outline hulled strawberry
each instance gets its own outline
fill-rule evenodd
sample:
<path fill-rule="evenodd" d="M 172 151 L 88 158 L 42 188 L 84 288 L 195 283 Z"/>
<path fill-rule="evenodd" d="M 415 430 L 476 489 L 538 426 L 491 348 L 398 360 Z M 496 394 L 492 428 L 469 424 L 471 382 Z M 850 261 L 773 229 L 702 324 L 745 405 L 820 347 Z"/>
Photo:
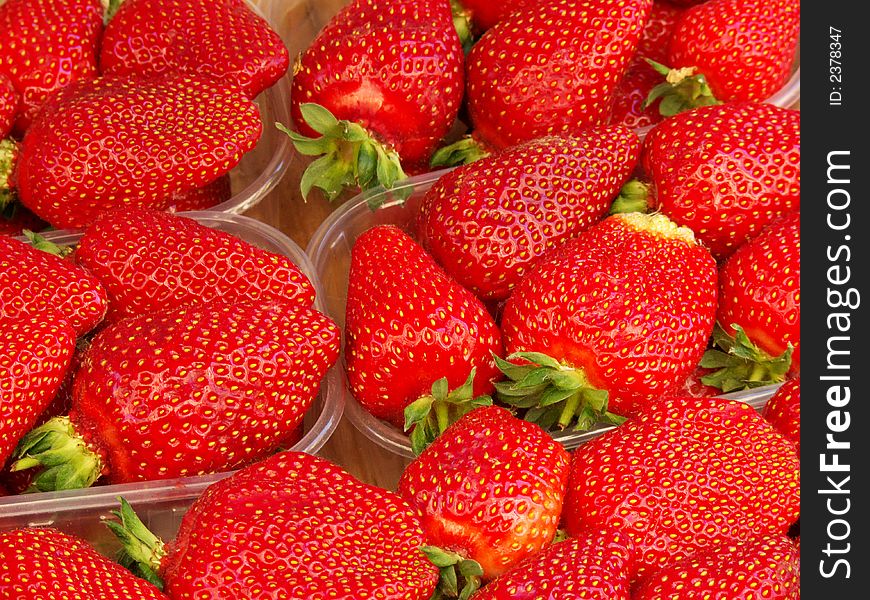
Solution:
<path fill-rule="evenodd" d="M 448 570 L 451 556 L 464 575 L 466 560 L 476 561 L 482 569 L 476 575 L 486 580 L 496 578 L 524 559 L 538 552 L 552 541 L 559 523 L 570 458 L 562 446 L 537 426 L 514 417 L 504 408 L 492 406 L 473 410 L 446 430 L 404 470 L 398 485 L 398 493 L 421 511 L 428 544 L 437 547 L 428 550 L 435 563 Z M 470 592 L 476 582 L 470 577 Z"/>
<path fill-rule="evenodd" d="M 17 170 L 17 189 L 23 204 L 55 227 L 83 227 L 103 211 L 124 206 L 150 207 L 162 210 L 169 206 L 174 195 L 206 185 L 227 172 L 258 142 L 262 128 L 257 107 L 237 89 L 197 77 L 170 73 L 164 76 L 144 80 L 133 77 L 107 77 L 71 86 L 56 94 L 34 122 L 23 143 Z"/>
<path fill-rule="evenodd" d="M 332 199 L 346 186 L 357 185 L 365 189 L 381 184 L 388 188 L 405 175 L 403 169 L 418 171 L 426 168 L 432 152 L 452 127 L 459 110 L 464 88 L 463 51 L 453 22 L 449 1 L 403 0 L 385 3 L 374 0 L 354 0 L 329 22 L 294 66 L 291 106 L 294 123 L 299 133 L 289 132 L 299 152 L 307 155 L 324 156 L 313 163 L 302 179 L 303 196 L 314 186 L 320 187 Z"/>
<path fill-rule="evenodd" d="M 131 208 L 106 212 L 95 220 L 85 231 L 75 252 L 76 261 L 99 279 L 108 294 L 110 309 L 107 319 L 111 321 L 219 298 L 225 301 L 282 299 L 291 305 L 305 307 L 313 305 L 315 291 L 307 276 L 286 257 L 262 250 L 230 234 L 207 226 L 185 217 L 148 209 Z"/>
<path fill-rule="evenodd" d="M 800 452 L 800 376 L 785 382 L 770 398 L 764 408 L 762 414 L 766 420 L 772 424 L 784 437 L 794 443 L 799 456 Z"/>
<path fill-rule="evenodd" d="M 371 413 L 400 427 L 405 425 L 405 409 L 420 398 L 428 398 L 432 416 L 437 415 L 441 431 L 451 421 L 471 406 L 467 403 L 435 402 L 430 392 L 434 383 L 445 377 L 447 388 L 460 387 L 475 369 L 472 397 L 492 391 L 492 380 L 498 373 L 491 354 L 502 352 L 501 335 L 494 321 L 480 301 L 446 274 L 428 254 L 404 232 L 394 226 L 384 225 L 372 228 L 359 237 L 353 247 L 350 267 L 345 326 L 345 360 L 348 379 L 355 398 Z"/>
<path fill-rule="evenodd" d="M 74 380 L 72 410 L 67 418 L 54 419 L 29 434 L 19 445 L 16 471 L 39 465 L 46 467 L 33 481 L 39 490 L 87 487 L 101 476 L 113 483 L 184 476 L 232 469 L 268 455 L 295 430 L 314 399 L 326 370 L 335 362 L 339 348 L 339 331 L 330 319 L 313 310 L 274 300 L 253 302 L 215 301 L 126 319 L 104 329 L 94 337 Z"/>
<path fill-rule="evenodd" d="M 517 361 L 500 365 L 510 380 L 496 385 L 501 399 L 524 408 L 537 407 L 530 416 L 546 427 L 576 423 L 579 427 L 588 428 L 599 418 L 611 418 L 606 411 L 629 417 L 691 374 L 704 353 L 714 322 L 717 300 L 715 261 L 686 228 L 679 227 L 664 216 L 634 213 L 611 216 L 541 259 L 508 299 L 501 320 L 506 349 Z"/>
<path fill-rule="evenodd" d="M 285 74 L 289 65 L 289 54 L 280 37 L 263 18 L 256 14 L 245 0 L 125 0 L 107 25 L 100 48 L 100 66 L 102 74 L 119 75 L 137 74 L 148 76 L 172 71 L 193 73 L 238 87 L 251 99 L 270 87 Z"/>
<path fill-rule="evenodd" d="M 643 576 L 700 551 L 712 549 L 732 541 L 752 541 L 766 535 L 784 535 L 800 513 L 800 464 L 792 444 L 781 436 L 755 410 L 741 402 L 711 397 L 702 403 L 696 399 L 675 397 L 662 400 L 644 410 L 641 415 L 579 447 L 574 454 L 563 518 L 570 536 L 604 527 L 620 529 L 633 539 L 637 547 L 638 573 Z"/>
<path fill-rule="evenodd" d="M 800 600 L 800 557 L 798 548 L 792 540 L 785 536 L 763 536 L 757 539 L 728 543 L 720 547 L 696 554 L 673 563 L 641 581 L 634 590 L 633 600 L 692 600 L 698 598 L 713 600 L 751 600 L 757 598 L 774 598 L 784 600 Z"/>
<path fill-rule="evenodd" d="M 762 101 L 770 97 L 784 85 L 789 78 L 799 38 L 800 18 L 800 0 L 711 0 L 686 10 L 674 32 L 669 54 L 669 65 L 675 67 L 696 67 L 704 74 L 716 97 L 724 101 Z"/>
<path fill-rule="evenodd" d="M 19 109 L 19 96 L 12 82 L 7 75 L 0 72 L 0 139 L 6 138 L 10 133 Z"/>
<path fill-rule="evenodd" d="M 633 171 L 639 156 L 639 140 L 634 133 L 623 127 L 587 129 L 570 138 L 545 137 L 492 155 L 446 173 L 426 193 L 422 201 L 417 229 L 422 243 L 451 276 L 484 300 L 504 300 L 540 256 L 578 234 L 605 216 L 612 202 Z"/>
<path fill-rule="evenodd" d="M 27 130 L 44 102 L 51 93 L 76 81 L 92 79 L 97 76 L 97 55 L 99 42 L 103 29 L 103 9 L 100 0 L 8 0 L 0 6 L 0 30 L 7 33 L 0 47 L 0 72 L 11 80 L 19 99 L 15 128 L 21 133 Z"/>
<path fill-rule="evenodd" d="M 408 600 L 429 600 L 438 581 L 438 569 L 426 559 L 420 548 L 425 542 L 417 511 L 395 494 L 360 482 L 339 467 L 317 457 L 295 452 L 283 452 L 250 466 L 208 487 L 184 516 L 176 539 L 166 544 L 149 533 L 126 503 L 118 513 L 123 522 L 111 525 L 136 563 L 136 570 L 161 577 L 173 600 L 194 600 L 209 595 L 221 598 L 256 598 L 262 600 L 314 598 Z"/>
<path fill-rule="evenodd" d="M 176 194 L 170 202 L 169 209 L 176 212 L 207 210 L 219 204 L 228 200 L 232 197 L 231 177 L 227 174 L 202 187 Z"/>

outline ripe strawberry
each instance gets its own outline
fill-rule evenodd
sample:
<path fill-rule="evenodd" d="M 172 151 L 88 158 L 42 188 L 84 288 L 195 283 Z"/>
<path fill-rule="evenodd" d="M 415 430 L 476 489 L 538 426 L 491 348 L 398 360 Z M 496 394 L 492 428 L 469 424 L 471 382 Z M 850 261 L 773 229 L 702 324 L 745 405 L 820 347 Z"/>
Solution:
<path fill-rule="evenodd" d="M 500 22 L 481 37 L 469 54 L 467 64 L 468 111 L 476 137 L 488 148 L 499 149 L 546 135 L 574 134 L 583 128 L 607 123 L 613 95 L 635 53 L 652 5 L 652 0 L 628 0 L 617 3 L 600 0 L 555 0 L 515 13 Z"/>
<path fill-rule="evenodd" d="M 697 67 L 705 76 L 716 97 L 724 101 L 763 101 L 780 89 L 789 78 L 799 37 L 800 21 L 800 0 L 711 0 L 686 10 L 674 32 L 669 54 L 669 65 L 676 67 Z"/>
<path fill-rule="evenodd" d="M 0 534 L 0 597 L 13 599 L 66 600 L 100 600 L 104 599 L 123 600 L 169 600 L 157 587 L 133 575 L 123 568 L 100 554 L 84 540 L 52 528 L 28 528 L 11 529 Z"/>
<path fill-rule="evenodd" d="M 785 382 L 772 396 L 768 401 L 762 413 L 765 419 L 769 422 L 787 439 L 794 443 L 799 456 L 800 453 L 800 376 Z"/>
<path fill-rule="evenodd" d="M 185 476 L 232 469 L 268 455 L 296 428 L 314 399 L 326 370 L 335 362 L 339 348 L 339 331 L 332 321 L 315 311 L 275 300 L 267 302 L 215 302 L 205 305 L 193 305 L 120 321 L 96 334 L 74 381 L 72 409 L 68 418 L 55 419 L 28 435 L 19 446 L 16 471 L 41 464 L 47 468 L 35 478 L 34 484 L 39 490 L 87 487 L 102 475 L 111 483 Z"/>
<path fill-rule="evenodd" d="M 545 600 L 549 598 L 564 600 L 587 600 L 593 598 L 604 600 L 629 600 L 630 582 L 634 567 L 633 544 L 631 538 L 621 531 L 610 530 L 584 532 L 581 536 L 557 543 L 530 557 L 485 587 L 473 597 L 477 600 Z"/>
<path fill-rule="evenodd" d="M 107 212 L 98 217 L 85 231 L 76 250 L 76 261 L 98 277 L 108 293 L 110 308 L 107 320 L 112 321 L 221 297 L 224 301 L 282 299 L 294 306 L 311 307 L 315 292 L 306 275 L 286 257 L 262 250 L 231 234 L 208 227 L 188 218 L 147 209 L 130 208 Z"/>
<path fill-rule="evenodd" d="M 0 235 L 17 237 L 23 235 L 25 230 L 32 231 L 39 231 L 47 227 L 46 223 L 37 217 L 30 211 L 17 202 L 13 202 L 7 205 L 0 212 Z"/>
<path fill-rule="evenodd" d="M 93 329 L 103 318 L 107 309 L 106 293 L 99 281 L 87 271 L 60 257 L 38 249 L 26 243 L 7 236 L 0 236 L 0 314 L 10 317 L 19 317 L 30 314 L 37 320 L 42 320 L 41 314 L 57 311 L 71 325 L 76 337 Z"/>
<path fill-rule="evenodd" d="M 169 209 L 178 212 L 207 210 L 231 198 L 232 194 L 231 180 L 229 175 L 227 174 L 202 187 L 174 195 L 170 202 Z"/>
<path fill-rule="evenodd" d="M 637 50 L 637 55 L 661 63 L 666 63 L 669 58 L 669 50 L 675 29 L 682 16 L 684 9 L 671 3 L 655 0 L 652 5 L 649 18 L 644 28 Z"/>
<path fill-rule="evenodd" d="M 295 65 L 291 99 L 292 118 L 299 134 L 287 130 L 300 152 L 307 155 L 327 155 L 312 164 L 302 182 L 303 195 L 307 196 L 312 184 L 321 187 L 332 200 L 346 186 L 355 184 L 365 189 L 381 184 L 388 188 L 405 175 L 402 168 L 418 171 L 426 168 L 431 154 L 453 125 L 459 109 L 464 89 L 463 52 L 448 1 L 400 0 L 386 3 L 375 0 L 353 0 L 324 28 Z M 323 136 L 315 140 L 304 136 Z"/>
<path fill-rule="evenodd" d="M 5 138 L 9 135 L 11 131 L 19 110 L 19 96 L 12 82 L 7 75 L 0 72 L 0 139 Z"/>
<path fill-rule="evenodd" d="M 478 299 L 448 276 L 427 253 L 406 234 L 395 226 L 385 225 L 372 228 L 357 239 L 352 250 L 346 311 L 345 354 L 347 376 L 355 398 L 372 414 L 399 427 L 404 426 L 404 409 L 418 399 L 428 396 L 434 383 L 444 377 L 449 388 L 454 388 L 466 382 L 472 370 L 476 370 L 472 395 L 485 394 L 492 390 L 492 380 L 498 373 L 491 355 L 502 352 L 501 335 L 492 318 Z M 431 411 L 442 414 L 442 425 L 450 408 L 461 412 L 469 407 L 438 403 Z"/>
<path fill-rule="evenodd" d="M 76 81 L 94 79 L 97 75 L 97 54 L 99 41 L 103 30 L 103 10 L 100 0 L 8 0 L 0 6 L 0 30 L 7 32 L 0 47 L 0 72 L 11 80 L 20 100 L 15 128 L 20 133 L 25 132 L 41 107 L 51 93 Z"/>
<path fill-rule="evenodd" d="M 539 4 L 539 0 L 509 0 L 498 2 L 491 2 L 487 0 L 457 0 L 466 13 L 468 18 L 472 23 L 475 32 L 483 33 L 514 12 L 520 12 L 535 8 Z"/>
<path fill-rule="evenodd" d="M 418 225 L 419 238 L 429 252 L 461 284 L 485 300 L 504 300 L 540 256 L 578 234 L 605 216 L 612 202 L 633 171 L 638 159 L 640 144 L 636 134 L 622 127 L 587 129 L 571 138 L 545 137 L 501 152 L 448 172 L 431 187 L 422 200 Z"/>
<path fill-rule="evenodd" d="M 652 90 L 662 83 L 662 76 L 649 64 L 641 58 L 636 58 L 631 63 L 625 75 L 614 93 L 613 107 L 610 118 L 610 123 L 623 125 L 632 129 L 637 129 L 650 126 L 661 121 L 664 117 L 659 110 L 657 104 L 647 106 L 647 101 Z"/>
<path fill-rule="evenodd" d="M 753 540 L 765 535 L 784 535 L 800 511 L 800 464 L 792 444 L 779 435 L 756 411 L 742 402 L 710 397 L 704 404 L 696 399 L 675 397 L 664 399 L 647 408 L 641 415 L 581 446 L 574 454 L 563 518 L 570 536 L 607 526 L 625 531 L 636 543 L 639 575 L 644 575 L 697 552 L 717 547 L 733 540 Z"/>
<path fill-rule="evenodd" d="M 658 124 L 646 137 L 641 162 L 652 185 L 649 201 L 652 209 L 660 211 L 679 224 L 691 228 L 717 259 L 723 259 L 779 215 L 800 208 L 800 113 L 766 104 L 729 103 L 723 105 L 702 107 L 674 116 Z"/>
<path fill-rule="evenodd" d="M 570 459 L 563 447 L 537 426 L 513 417 L 504 407 L 481 407 L 469 413 L 446 430 L 404 470 L 398 485 L 398 493 L 421 511 L 428 543 L 454 555 L 457 561 L 474 560 L 481 566 L 483 580 L 493 580 L 527 557 L 538 552 L 552 541 L 559 523 Z"/>
<path fill-rule="evenodd" d="M 295 452 L 283 452 L 250 466 L 208 487 L 184 516 L 175 540 L 165 545 L 148 532 L 127 504 L 117 513 L 123 523 L 110 525 L 145 573 L 159 574 L 173 600 L 190 600 L 206 597 L 268 600 L 313 598 L 407 600 L 428 600 L 437 585 L 438 571 L 418 549 L 425 542 L 417 511 L 395 494 L 360 482 L 339 467 L 317 457 Z"/>
<path fill-rule="evenodd" d="M 35 213 L 56 227 L 81 227 L 89 223 L 102 211 L 123 206 L 145 206 L 163 210 L 169 206 L 174 195 L 206 185 L 234 167 L 244 153 L 253 148 L 260 136 L 262 127 L 257 107 L 234 88 L 192 76 L 169 74 L 146 80 L 124 77 L 104 78 L 72 86 L 54 96 L 34 122 L 22 146 L 17 173 L 18 192 L 23 203 Z"/>
<path fill-rule="evenodd" d="M 104 75 L 154 75 L 171 71 L 195 74 L 239 87 L 250 99 L 276 83 L 288 71 L 289 54 L 280 37 L 265 20 L 254 12 L 245 0 L 125 0 L 106 27 L 100 50 L 100 68 Z"/>
<path fill-rule="evenodd" d="M 696 554 L 671 564 L 640 582 L 634 591 L 633 600 L 692 600 L 698 598 L 713 600 L 753 600 L 759 598 L 774 598 L 784 600 L 800 600 L 800 558 L 798 549 L 793 541 L 785 536 L 764 536 L 760 538 L 741 542 L 732 542 L 717 548 Z"/>
<path fill-rule="evenodd" d="M 683 380 L 694 370 L 705 350 L 713 326 L 716 307 L 716 265 L 708 251 L 697 243 L 690 230 L 676 226 L 662 215 L 628 214 L 611 216 L 540 260 L 507 300 L 501 321 L 507 352 L 538 363 L 542 370 L 527 378 L 534 365 L 501 366 L 512 381 L 496 385 L 502 399 L 522 407 L 538 405 L 543 412 L 534 416 L 547 428 L 556 422 L 564 428 L 577 416 L 581 427 L 589 428 L 608 406 L 617 415 L 630 416 Z"/>

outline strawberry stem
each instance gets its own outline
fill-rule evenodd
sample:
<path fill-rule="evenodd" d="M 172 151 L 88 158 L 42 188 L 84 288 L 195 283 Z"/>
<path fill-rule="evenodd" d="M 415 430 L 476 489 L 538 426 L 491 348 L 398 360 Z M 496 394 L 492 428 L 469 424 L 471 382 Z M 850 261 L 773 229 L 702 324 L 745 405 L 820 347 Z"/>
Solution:
<path fill-rule="evenodd" d="M 461 600 L 468 600 L 480 587 L 483 570 L 480 564 L 472 559 L 468 559 L 459 554 L 433 546 L 424 546 L 419 548 L 426 556 L 440 571 L 440 577 L 438 587 L 433 598 L 457 598 Z"/>
<path fill-rule="evenodd" d="M 609 213 L 614 214 L 629 213 L 633 212 L 648 213 L 651 208 L 651 186 L 637 179 L 633 179 L 626 183 L 621 189 L 619 194 L 612 204 Z"/>
<path fill-rule="evenodd" d="M 701 382 L 721 390 L 725 393 L 759 387 L 784 381 L 791 365 L 792 346 L 790 346 L 780 356 L 772 357 L 752 342 L 742 327 L 736 324 L 730 325 L 736 334 L 732 336 L 717 323 L 713 333 L 713 345 L 717 347 L 707 351 L 698 366 L 715 370 L 701 378 Z"/>
<path fill-rule="evenodd" d="M 483 145 L 472 136 L 469 135 L 452 144 L 440 148 L 435 152 L 430 160 L 430 167 L 444 167 L 457 166 L 474 162 L 491 154 Z"/>
<path fill-rule="evenodd" d="M 54 243 L 39 234 L 27 229 L 22 231 L 24 236 L 28 241 L 30 245 L 36 249 L 62 258 L 67 256 L 73 252 L 73 248 L 69 246 L 62 246 Z"/>
<path fill-rule="evenodd" d="M 650 92 L 644 104 L 646 109 L 660 98 L 659 111 L 662 116 L 669 117 L 685 111 L 703 106 L 717 105 L 722 103 L 714 95 L 703 73 L 697 73 L 697 67 L 688 67 L 677 69 L 671 68 L 650 59 L 644 58 L 647 63 L 660 74 L 666 77 L 666 81 L 654 87 Z"/>
<path fill-rule="evenodd" d="M 147 528 L 127 501 L 119 496 L 121 506 L 120 510 L 111 512 L 119 521 L 105 521 L 106 525 L 120 541 L 122 548 L 117 558 L 117 562 L 139 577 L 153 584 L 160 590 L 164 590 L 164 583 L 158 574 L 160 569 L 162 560 L 166 553 L 164 542 Z"/>

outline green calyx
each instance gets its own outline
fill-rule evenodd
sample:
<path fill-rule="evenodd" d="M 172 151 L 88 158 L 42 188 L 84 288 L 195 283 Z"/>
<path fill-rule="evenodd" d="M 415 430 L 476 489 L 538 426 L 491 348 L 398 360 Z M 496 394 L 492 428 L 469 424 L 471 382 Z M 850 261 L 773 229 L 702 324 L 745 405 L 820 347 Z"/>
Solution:
<path fill-rule="evenodd" d="M 404 410 L 405 422 L 405 431 L 411 430 L 410 439 L 413 452 L 418 455 L 453 423 L 475 408 L 492 404 L 492 398 L 486 395 L 475 397 L 473 393 L 473 385 L 476 369 L 473 368 L 464 384 L 450 392 L 446 378 L 442 378 L 432 383 L 431 392 L 408 405 Z"/>
<path fill-rule="evenodd" d="M 471 136 L 466 136 L 458 141 L 450 145 L 442 147 L 435 152 L 430 160 L 430 167 L 444 167 L 457 166 L 474 162 L 491 154 L 483 145 Z"/>
<path fill-rule="evenodd" d="M 338 120 L 328 109 L 313 103 L 305 103 L 300 106 L 303 118 L 308 125 L 321 135 L 313 139 L 291 130 L 281 123 L 276 123 L 276 127 L 290 137 L 296 149 L 303 155 L 320 157 L 310 164 L 302 176 L 300 186 L 303 197 L 307 198 L 312 188 L 316 187 L 322 190 L 330 201 L 336 199 L 346 187 L 358 186 L 364 193 L 375 194 L 379 186 L 385 189 L 391 189 L 398 182 L 408 178 L 401 166 L 399 155 L 376 140 L 360 125 L 346 120 Z M 410 193 L 410 189 L 396 190 L 396 194 Z"/>
<path fill-rule="evenodd" d="M 31 246 L 39 250 L 62 258 L 67 256 L 73 252 L 73 248 L 69 246 L 61 246 L 52 242 L 41 235 L 30 230 L 25 229 L 22 233 L 27 239 Z"/>
<path fill-rule="evenodd" d="M 0 140 L 0 213 L 4 212 L 7 208 L 12 205 L 17 198 L 17 194 L 13 188 L 10 178 L 17 162 L 19 154 L 19 143 L 9 138 Z"/>
<path fill-rule="evenodd" d="M 445 598 L 457 598 L 461 600 L 468 600 L 480 588 L 483 569 L 478 562 L 464 557 L 457 553 L 448 551 L 434 546 L 424 546 L 420 549 L 426 556 L 440 571 L 440 577 L 438 587 L 430 600 L 439 600 Z"/>
<path fill-rule="evenodd" d="M 103 17 L 104 25 L 107 25 L 115 15 L 119 9 L 123 1 L 124 0 L 103 0 L 102 3 L 104 7 L 104 15 Z"/>
<path fill-rule="evenodd" d="M 454 26 L 457 32 L 464 53 L 468 55 L 474 43 L 470 14 L 462 5 L 458 0 L 450 0 L 451 7 Z"/>
<path fill-rule="evenodd" d="M 554 428 L 563 429 L 573 426 L 574 430 L 587 430 L 598 424 L 620 425 L 626 419 L 607 410 L 609 392 L 592 387 L 581 369 L 562 364 L 552 357 L 537 352 L 518 352 L 508 356 L 507 360 L 496 357 L 496 364 L 508 380 L 495 384 L 498 399 L 508 405 L 525 410 L 524 419 L 536 423 L 547 431 Z"/>
<path fill-rule="evenodd" d="M 719 389 L 726 393 L 759 387 L 784 381 L 791 365 L 792 346 L 790 346 L 779 356 L 771 357 L 750 340 L 743 328 L 735 324 L 731 325 L 736 334 L 731 337 L 717 322 L 713 334 L 713 344 L 720 349 L 707 350 L 699 364 L 703 368 L 716 369 L 700 379 L 702 383 Z"/>
<path fill-rule="evenodd" d="M 160 569 L 162 560 L 166 553 L 164 542 L 147 528 L 127 501 L 123 498 L 118 498 L 121 505 L 120 510 L 111 512 L 119 521 L 106 521 L 105 523 L 121 543 L 122 547 L 117 558 L 117 562 L 137 576 L 153 584 L 160 590 L 164 590 L 164 583 L 158 574 Z"/>
<path fill-rule="evenodd" d="M 621 189 L 619 194 L 612 204 L 609 212 L 611 215 L 618 214 L 635 212 L 648 213 L 651 208 L 650 191 L 651 185 L 634 179 L 626 183 Z"/>
<path fill-rule="evenodd" d="M 11 467 L 14 472 L 38 467 L 42 468 L 33 479 L 29 491 L 55 491 L 90 487 L 101 475 L 103 466 L 99 456 L 89 448 L 77 432 L 67 416 L 54 418 L 25 435 L 20 441 L 13 455 L 18 458 Z"/>
<path fill-rule="evenodd" d="M 665 76 L 666 81 L 654 87 L 650 92 L 644 103 L 644 108 L 651 106 L 655 101 L 661 99 L 659 106 L 659 111 L 662 116 L 669 117 L 697 107 L 722 104 L 715 97 L 704 75 L 697 72 L 696 66 L 677 69 L 670 68 L 655 61 L 645 58 L 646 62 L 661 75 Z"/>

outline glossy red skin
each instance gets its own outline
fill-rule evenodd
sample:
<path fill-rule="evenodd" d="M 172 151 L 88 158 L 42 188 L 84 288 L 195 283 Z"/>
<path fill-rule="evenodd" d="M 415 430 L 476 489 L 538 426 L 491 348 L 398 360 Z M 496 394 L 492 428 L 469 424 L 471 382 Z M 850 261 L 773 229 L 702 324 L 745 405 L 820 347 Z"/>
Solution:
<path fill-rule="evenodd" d="M 579 536 L 555 544 L 530 557 L 494 581 L 486 585 L 474 596 L 475 600 L 540 600 L 549 598 L 563 600 L 630 600 L 630 580 L 634 570 L 633 542 L 625 533 L 614 530 L 602 530 L 593 532 L 585 532 Z"/>
<path fill-rule="evenodd" d="M 651 204 L 677 223 L 690 227 L 718 260 L 723 260 L 777 217 L 800 208 L 800 112 L 765 104 L 747 103 L 729 103 L 723 105 L 697 108 L 664 120 L 652 129 L 645 139 L 641 164 L 653 186 Z"/>
<path fill-rule="evenodd" d="M 783 600 L 800 600 L 800 556 L 798 546 L 787 536 L 764 536 L 758 539 L 729 543 L 717 548 L 688 557 L 672 564 L 642 581 L 634 590 L 633 600 L 691 600 L 697 598 L 713 600 L 752 600 L 758 598 L 775 598 Z"/>
<path fill-rule="evenodd" d="M 701 378 L 715 371 L 715 369 L 697 367 L 684 382 L 671 390 L 668 395 L 685 396 L 696 398 L 705 398 L 720 395 L 722 394 L 722 390 L 718 388 L 704 384 L 701 380 Z"/>
<path fill-rule="evenodd" d="M 609 391 L 609 410 L 626 417 L 637 413 L 642 407 L 683 381 L 695 368 L 705 350 L 714 324 L 717 296 L 715 262 L 704 247 L 677 238 L 661 236 L 627 222 L 627 216 L 613 215 L 542 258 L 515 290 L 505 305 L 501 323 L 507 352 L 542 352 L 582 371 L 593 388 Z"/>
<path fill-rule="evenodd" d="M 137 74 L 146 76 L 173 71 L 193 73 L 241 88 L 248 97 L 253 98 L 276 83 L 288 71 L 289 54 L 279 35 L 269 26 L 268 22 L 253 11 L 245 0 L 125 0 L 107 26 L 101 43 L 100 66 L 102 74 L 119 75 Z"/>
<path fill-rule="evenodd" d="M 475 32 L 482 33 L 489 29 L 512 13 L 524 11 L 536 8 L 542 0 L 504 0 L 497 2 L 486 0 L 458 0 L 462 7 L 469 13 Z"/>
<path fill-rule="evenodd" d="M 793 348 L 790 375 L 800 374 L 800 212 L 792 212 L 782 216 L 768 226 L 756 237 L 736 250 L 722 266 L 719 273 L 720 301 L 717 317 L 725 331 L 733 333 L 732 324 L 742 326 L 751 341 L 772 357 L 781 355 L 791 343 Z"/>
<path fill-rule="evenodd" d="M 765 419 L 773 425 L 780 433 L 794 444 L 797 451 L 800 456 L 800 376 L 783 383 L 768 401 L 762 413 Z"/>
<path fill-rule="evenodd" d="M 615 92 L 610 122 L 634 129 L 651 126 L 659 122 L 664 118 L 659 111 L 659 102 L 648 107 L 644 107 L 646 100 L 653 88 L 664 81 L 663 77 L 641 58 L 636 58 L 631 64 L 626 74 Z"/>
<path fill-rule="evenodd" d="M 643 576 L 700 551 L 713 548 L 733 540 L 753 540 L 765 535 L 784 535 L 800 513 L 800 462 L 792 444 L 776 432 L 755 410 L 742 402 L 710 397 L 705 404 L 693 398 L 672 397 L 661 400 L 637 417 L 579 447 L 574 454 L 563 518 L 570 536 L 592 528 L 611 527 L 624 530 L 637 544 L 638 576 Z"/>
<path fill-rule="evenodd" d="M 133 208 L 109 212 L 97 218 L 85 231 L 76 250 L 76 261 L 100 279 L 108 294 L 110 310 L 106 320 L 113 322 L 123 318 L 220 298 L 226 301 L 284 299 L 290 306 L 309 307 L 314 303 L 315 291 L 307 276 L 288 257 L 263 250 L 229 233 L 208 227 L 186 217 L 153 210 Z"/>
<path fill-rule="evenodd" d="M 496 578 L 518 563 L 550 544 L 557 530 L 567 481 L 570 457 L 563 447 L 537 426 L 514 417 L 504 408 L 491 406 L 475 409 L 452 425 L 431 444 L 404 470 L 397 488 L 401 496 L 420 509 L 428 543 L 477 561 L 483 569 L 485 581 Z"/>
<path fill-rule="evenodd" d="M 15 127 L 19 134 L 26 131 L 42 105 L 51 93 L 76 81 L 93 79 L 98 76 L 97 65 L 98 46 L 103 29 L 103 10 L 100 0 L 7 0 L 0 8 L 0 30 L 7 32 L 0 50 L 0 74 L 5 74 L 12 82 L 20 100 Z"/>
<path fill-rule="evenodd" d="M 169 74 L 145 81 L 130 77 L 109 77 L 73 86 L 54 96 L 34 122 L 22 145 L 17 172 L 17 187 L 22 203 L 55 227 L 84 227 L 103 211 L 124 206 L 148 207 L 163 210 L 168 208 L 174 195 L 206 185 L 232 169 L 245 153 L 257 145 L 262 129 L 258 108 L 237 89 L 192 76 Z"/>
<path fill-rule="evenodd" d="M 637 54 L 641 57 L 645 57 L 668 66 L 670 44 L 676 27 L 685 10 L 667 2 L 654 1 L 651 9 L 650 14 L 637 48 Z M 659 75 L 660 81 L 664 78 Z"/>
<path fill-rule="evenodd" d="M 68 321 L 77 336 L 92 330 L 103 318 L 107 310 L 108 302 L 105 290 L 96 277 L 70 261 L 37 249 L 29 244 L 8 236 L 0 236 L 0 314 L 11 317 L 60 313 L 63 318 Z"/>
<path fill-rule="evenodd" d="M 589 129 L 572 138 L 546 137 L 497 153 L 446 173 L 426 193 L 422 201 L 418 221 L 418 237 L 426 248 L 452 277 L 483 300 L 504 300 L 539 257 L 573 237 L 606 216 L 612 202 L 633 172 L 639 157 L 640 141 L 634 133 L 622 127 Z"/>
<path fill-rule="evenodd" d="M 338 118 L 356 122 L 367 130 L 379 141 L 396 150 L 405 168 L 427 170 L 429 157 L 453 125 L 461 104 L 464 86 L 463 53 L 453 22 L 449 3 L 424 0 L 398 0 L 390 2 L 375 0 L 354 0 L 326 25 L 295 65 L 291 97 L 291 111 L 295 127 L 305 135 L 320 136 L 301 119 L 300 103 L 314 102 L 327 108 Z"/>
<path fill-rule="evenodd" d="M 12 82 L 7 75 L 0 73 L 0 138 L 4 138 L 8 136 L 11 131 L 19 109 L 19 99 L 18 94 Z"/>
<path fill-rule="evenodd" d="M 126 319 L 102 330 L 94 339 L 74 380 L 71 420 L 77 432 L 103 460 L 106 480 L 111 483 L 178 477 L 233 469 L 267 456 L 298 426 L 319 390 L 321 379 L 337 358 L 340 343 L 339 330 L 332 321 L 317 311 L 275 300 L 255 303 L 215 301 Z"/>
<path fill-rule="evenodd" d="M 157 588 L 100 554 L 83 539 L 66 534 L 56 529 L 44 527 L 11 529 L 0 534 L 0 597 L 30 600 L 169 600 Z"/>
<path fill-rule="evenodd" d="M 741 101 L 764 101 L 782 88 L 790 76 L 799 38 L 800 22 L 800 0 L 710 0 L 686 10 L 674 32 L 669 54 L 669 66 L 676 68 L 694 66 L 705 76 L 716 98 L 724 102 Z"/>
<path fill-rule="evenodd" d="M 501 333 L 481 301 L 446 274 L 429 254 L 396 226 L 384 225 L 370 229 L 357 239 L 352 249 L 345 322 L 345 364 L 350 386 L 357 401 L 376 417 L 387 420 L 402 429 L 404 423 L 404 407 L 426 394 L 430 394 L 432 383 L 446 376 L 450 390 L 466 382 L 472 368 L 476 368 L 474 395 L 487 394 L 493 391 L 492 381 L 500 375 L 491 354 L 502 355 Z"/>
<path fill-rule="evenodd" d="M 390 600 L 429 600 L 438 581 L 438 570 L 418 549 L 426 543 L 416 510 L 392 492 L 360 482 L 336 465 L 307 454 L 283 451 L 210 486 L 185 515 L 175 541 L 170 543 L 160 571 L 172 600 L 192 600 L 206 596 L 214 598 L 256 598 L 260 600 L 295 598 L 334 598 L 344 600 L 375 598 Z"/>
<path fill-rule="evenodd" d="M 624 0 L 617 2 L 602 0 L 556 0 L 513 14 L 492 28 L 474 45 L 467 58 L 467 91 L 468 111 L 475 133 L 489 148 L 500 149 L 546 135 L 572 135 L 586 127 L 606 124 L 609 118 L 612 96 L 634 56 L 653 0 Z M 601 31 L 601 18 L 613 25 L 610 31 Z"/>
<path fill-rule="evenodd" d="M 207 210 L 219 204 L 228 200 L 232 197 L 231 177 L 227 174 L 220 177 L 214 181 L 202 187 L 186 192 L 176 194 L 170 202 L 170 210 L 177 212 Z"/>

